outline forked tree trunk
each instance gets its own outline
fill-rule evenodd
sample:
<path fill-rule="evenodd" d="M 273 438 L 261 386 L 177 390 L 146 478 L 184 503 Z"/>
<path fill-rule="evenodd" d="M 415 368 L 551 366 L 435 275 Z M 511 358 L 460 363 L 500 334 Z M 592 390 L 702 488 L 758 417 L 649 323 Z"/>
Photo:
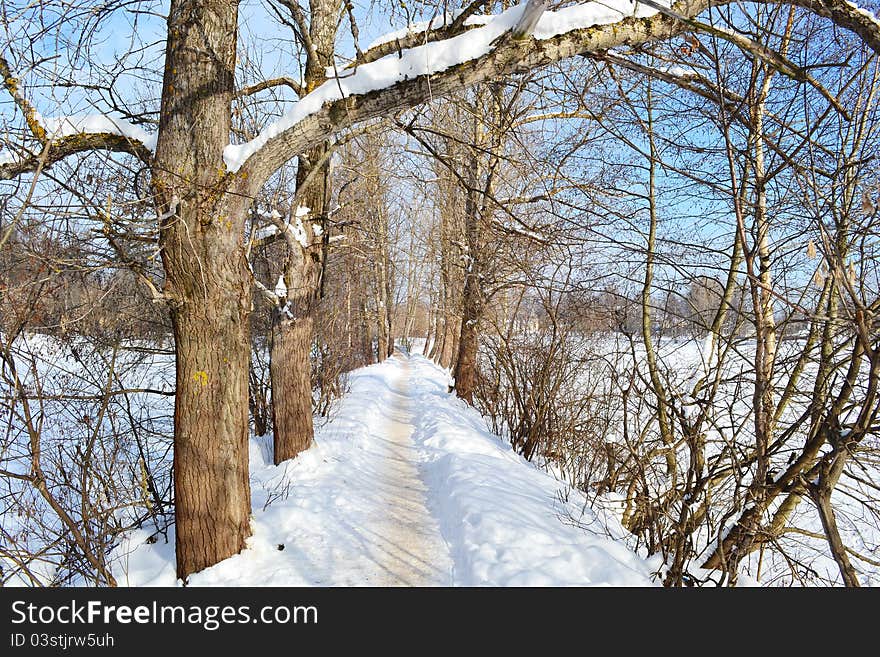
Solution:
<path fill-rule="evenodd" d="M 326 142 L 308 150 L 299 158 L 296 181 L 296 192 L 301 204 L 311 209 L 303 227 L 310 243 L 299 252 L 290 254 L 285 268 L 288 290 L 288 307 L 276 309 L 273 319 L 270 370 L 272 390 L 274 430 L 274 460 L 276 464 L 295 457 L 312 445 L 314 435 L 312 414 L 311 351 L 314 335 L 316 308 L 321 291 L 326 239 L 313 233 L 312 224 L 320 225 L 326 237 L 326 220 L 329 198 L 329 164 L 323 160 L 328 148 Z M 310 2 L 309 31 L 308 39 L 314 49 L 307 52 L 304 81 L 305 91 L 311 91 L 326 80 L 326 68 L 332 64 L 338 20 L 339 2 Z"/>
<path fill-rule="evenodd" d="M 182 579 L 242 550 L 249 532 L 250 498 L 248 471 L 248 391 L 250 278 L 241 239 L 247 204 L 239 195 L 226 194 L 228 182 L 221 153 L 229 138 L 236 51 L 237 3 L 224 0 L 173 0 L 170 7 L 160 123 L 152 180 L 157 206 L 161 213 L 160 240 L 175 339 L 177 388 L 175 400 L 174 454 L 177 574 Z"/>

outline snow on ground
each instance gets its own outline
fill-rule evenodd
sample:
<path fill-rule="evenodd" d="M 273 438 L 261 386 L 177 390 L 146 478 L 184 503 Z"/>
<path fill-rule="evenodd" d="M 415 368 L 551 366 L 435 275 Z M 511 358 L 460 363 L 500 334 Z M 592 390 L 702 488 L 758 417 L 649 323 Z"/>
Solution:
<path fill-rule="evenodd" d="M 266 442 L 252 441 L 253 534 L 245 551 L 189 578 L 189 585 L 323 585 L 531 585 L 651 585 L 652 566 L 608 535 L 621 535 L 620 527 L 608 527 L 587 509 L 578 493 L 560 494 L 565 485 L 523 460 L 487 430 L 480 415 L 447 392 L 448 374 L 421 356 L 400 356 L 352 373 L 350 393 L 342 400 L 332 421 L 316 430 L 316 445 L 298 458 L 276 467 L 267 462 Z M 117 551 L 115 573 L 122 585 L 174 585 L 173 535 L 149 545 L 147 532 L 138 532 Z"/>
<path fill-rule="evenodd" d="M 425 358 L 415 356 L 411 358 L 413 373 L 410 389 L 418 412 L 413 438 L 422 451 L 422 470 L 431 493 L 430 503 L 453 552 L 457 585 L 545 586 L 556 585 L 650 585 L 650 566 L 621 543 L 604 536 L 606 531 L 622 536 L 622 529 L 603 525 L 586 507 L 579 494 L 570 490 L 568 502 L 562 502 L 564 485 L 526 461 L 485 428 L 485 422 L 476 411 L 447 393 L 447 380 L 443 372 Z M 579 524 L 593 527 L 589 532 L 565 520 L 575 518 Z"/>

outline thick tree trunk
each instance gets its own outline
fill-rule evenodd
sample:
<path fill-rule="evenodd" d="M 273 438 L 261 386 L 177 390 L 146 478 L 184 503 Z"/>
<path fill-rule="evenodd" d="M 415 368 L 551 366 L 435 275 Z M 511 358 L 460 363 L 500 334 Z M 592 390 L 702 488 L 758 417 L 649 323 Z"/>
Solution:
<path fill-rule="evenodd" d="M 249 532 L 250 502 L 247 435 L 248 421 L 248 307 L 242 304 L 247 292 L 240 288 L 236 291 L 211 285 L 206 299 L 186 304 L 172 313 L 177 349 L 177 394 L 175 400 L 175 430 L 174 473 L 176 513 L 177 574 L 182 579 L 242 550 Z M 218 283 L 215 271 L 208 274 Z M 226 277 L 221 275 L 218 282 L 222 285 Z"/>
<path fill-rule="evenodd" d="M 249 534 L 250 498 L 248 471 L 248 391 L 250 278 L 241 239 L 247 203 L 241 196 L 228 194 L 222 151 L 229 139 L 236 51 L 237 3 L 224 0 L 173 0 L 169 9 L 167 45 L 160 121 L 152 183 L 161 217 L 160 238 L 176 346 L 177 394 L 175 400 L 174 473 L 176 524 L 177 574 L 181 579 L 241 551 Z"/>
<path fill-rule="evenodd" d="M 364 302 L 360 308 L 360 327 L 359 331 L 360 343 L 360 350 L 364 365 L 368 365 L 374 363 L 374 355 L 372 347 L 372 340 L 370 328 L 368 320 L 369 312 Z"/>
<path fill-rule="evenodd" d="M 387 293 L 387 272 L 385 260 L 385 250 L 387 246 L 387 231 L 383 222 L 385 218 L 383 212 L 378 221 L 380 235 L 378 239 L 375 270 L 375 290 L 374 299 L 376 306 L 376 326 L 377 338 L 376 353 L 378 362 L 382 362 L 390 355 L 389 300 Z"/>
<path fill-rule="evenodd" d="M 384 318 L 384 314 L 381 307 L 378 312 L 377 323 L 377 335 L 378 333 L 376 351 L 377 361 L 380 362 L 384 361 L 388 355 L 388 340 Z"/>
<path fill-rule="evenodd" d="M 441 360 L 441 365 L 446 369 L 454 370 L 458 353 L 460 336 L 461 318 L 451 314 L 446 316 L 446 326 L 447 335 Z"/>
<path fill-rule="evenodd" d="M 285 275 L 289 296 L 282 308 L 276 308 L 273 320 L 270 360 L 274 429 L 274 460 L 276 464 L 295 457 L 312 445 L 314 435 L 312 414 L 311 351 L 314 338 L 316 307 L 322 292 L 323 267 L 326 253 L 326 223 L 329 199 L 329 163 L 324 160 L 329 145 L 323 141 L 299 157 L 296 181 L 296 192 L 300 204 L 309 208 L 309 215 L 303 219 L 304 230 L 310 242 L 297 253 L 289 253 L 285 268 Z M 339 0 L 310 3 L 309 32 L 304 85 L 307 91 L 311 91 L 326 80 L 326 68 L 332 64 L 339 11 Z M 314 233 L 313 225 L 321 226 L 323 237 Z M 296 250 L 298 245 L 290 244 L 290 250 Z"/>
<path fill-rule="evenodd" d="M 273 321 L 270 369 L 273 393 L 274 462 L 278 464 L 294 457 L 311 446 L 313 439 L 313 419 L 310 354 L 313 337 L 313 317 L 308 315 L 292 320 L 284 315 L 276 312 Z"/>
<path fill-rule="evenodd" d="M 438 360 L 443 348 L 443 342 L 445 338 L 445 331 L 443 325 L 443 316 L 441 312 L 438 308 L 435 312 L 433 320 L 433 341 L 430 345 L 430 350 L 427 354 L 428 358 L 434 361 Z"/>
<path fill-rule="evenodd" d="M 472 149 L 468 174 L 470 189 L 466 192 L 465 209 L 465 234 L 467 246 L 468 263 L 465 269 L 465 279 L 461 305 L 462 315 L 454 370 L 455 388 L 457 396 L 472 405 L 476 381 L 477 356 L 479 337 L 479 325 L 483 309 L 483 259 L 481 237 L 483 223 L 489 218 L 486 208 L 481 206 L 476 192 L 477 182 L 480 178 L 480 161 Z M 475 121 L 475 143 L 480 144 L 484 141 L 485 134 L 481 121 Z M 489 174 L 488 186 L 491 186 L 491 174 Z"/>
<path fill-rule="evenodd" d="M 383 294 L 384 298 L 380 298 L 380 305 L 377 315 L 377 360 L 380 362 L 391 356 L 394 350 L 394 339 L 392 333 L 392 320 L 389 306 L 391 301 L 387 296 Z"/>
<path fill-rule="evenodd" d="M 451 313 L 447 312 L 444 318 L 443 327 L 443 344 L 440 353 L 440 366 L 452 370 L 455 366 L 455 359 L 458 354 L 458 342 L 461 323 L 460 319 Z"/>

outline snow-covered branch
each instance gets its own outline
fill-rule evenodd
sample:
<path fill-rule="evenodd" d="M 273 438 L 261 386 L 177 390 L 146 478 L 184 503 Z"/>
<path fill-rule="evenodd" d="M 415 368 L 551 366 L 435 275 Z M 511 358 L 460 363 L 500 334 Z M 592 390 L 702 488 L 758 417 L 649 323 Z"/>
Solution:
<path fill-rule="evenodd" d="M 624 44 L 634 46 L 702 28 L 692 20 L 711 5 L 727 4 L 733 0 L 645 0 L 607 0 L 578 4 L 555 11 L 545 11 L 542 0 L 529 0 L 494 16 L 469 15 L 464 19 L 435 21 L 378 39 L 354 68 L 339 77 L 331 79 L 300 99 L 286 114 L 247 143 L 227 146 L 223 154 L 228 171 L 242 173 L 235 184 L 239 191 L 252 195 L 283 163 L 355 123 L 405 109 L 466 86 L 578 55 L 605 51 Z M 24 115 L 29 129 L 40 148 L 30 148 L 20 145 L 0 155 L 0 179 L 7 179 L 54 163 L 70 155 L 96 150 L 128 153 L 150 163 L 156 136 L 124 120 L 98 115 L 46 119 L 40 116 L 21 94 L 6 61 L 0 57 L 0 68 L 5 86 Z M 846 0 L 756 0 L 770 5 L 785 2 L 811 11 L 858 35 L 872 49 L 880 54 L 880 22 L 871 13 Z M 295 89 L 298 83 L 288 78 L 278 78 L 242 91 L 251 93 L 282 83 Z M 803 73 L 779 59 L 780 69 Z M 501 38 L 521 30 L 522 38 Z"/>
<path fill-rule="evenodd" d="M 100 114 L 79 116 L 43 117 L 22 93 L 6 59 L 0 56 L 0 74 L 5 88 L 24 117 L 28 130 L 40 146 L 34 150 L 20 145 L 15 152 L 0 153 L 0 179 L 7 179 L 48 166 L 73 154 L 98 150 L 130 153 L 145 162 L 150 161 L 156 142 L 156 136 L 127 121 Z"/>
<path fill-rule="evenodd" d="M 463 33 L 424 43 L 358 66 L 351 74 L 327 81 L 294 105 L 286 114 L 248 143 L 227 146 L 223 156 L 230 171 L 240 171 L 240 188 L 251 195 L 288 159 L 327 139 L 331 135 L 355 123 L 404 109 L 461 88 L 523 70 L 528 70 L 580 54 L 605 51 L 624 44 L 632 46 L 668 38 L 696 28 L 688 22 L 710 6 L 710 0 L 651 1 L 652 6 L 629 0 L 613 0 L 574 5 L 557 11 L 544 11 L 533 27 L 532 36 L 519 39 L 501 39 L 521 21 L 527 3 L 510 8 L 476 27 L 461 26 Z M 791 4 L 804 7 L 856 33 L 874 50 L 880 53 L 880 25 L 872 15 L 843 0 L 786 0 Z M 424 38 L 448 34 L 442 27 Z M 671 12 L 660 12 L 657 7 L 671 7 Z"/>
<path fill-rule="evenodd" d="M 625 0 L 612 0 L 607 3 L 586 3 L 542 14 L 534 27 L 532 36 L 521 39 L 498 40 L 521 22 L 527 3 L 513 7 L 493 17 L 486 24 L 449 38 L 431 42 L 361 65 L 350 75 L 329 80 L 299 101 L 279 120 L 265 129 L 253 140 L 244 144 L 228 146 L 223 154 L 230 171 L 241 170 L 248 189 L 260 184 L 289 158 L 324 140 L 331 134 L 354 123 L 418 104 L 438 95 L 484 80 L 549 63 L 583 52 L 611 47 L 625 42 L 636 43 L 667 37 L 682 30 L 675 20 L 657 14 L 656 10 Z M 683 12 L 696 13 L 704 8 L 706 0 L 682 0 L 678 5 Z"/>

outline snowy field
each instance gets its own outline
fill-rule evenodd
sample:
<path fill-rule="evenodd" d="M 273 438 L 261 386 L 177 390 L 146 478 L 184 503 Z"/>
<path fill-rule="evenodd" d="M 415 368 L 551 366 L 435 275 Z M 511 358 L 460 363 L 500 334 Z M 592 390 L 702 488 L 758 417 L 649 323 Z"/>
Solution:
<path fill-rule="evenodd" d="M 609 472 L 598 452 L 614 453 L 619 465 L 638 453 L 643 457 L 658 440 L 644 346 L 619 334 L 596 334 L 571 337 L 566 358 L 576 363 L 561 384 L 557 404 L 570 405 L 588 398 L 579 422 L 594 427 L 573 437 L 565 436 L 562 448 L 553 443 L 550 459 L 536 453 L 533 461 L 581 490 L 601 490 L 590 495 L 590 505 L 594 513 L 604 513 L 622 520 L 627 506 L 624 485 L 609 491 L 601 486 Z M 724 454 L 734 443 L 744 455 L 754 443 L 753 382 L 754 339 L 739 338 L 720 366 L 716 391 L 710 396 L 692 394 L 698 381 L 716 376 L 719 366 L 713 344 L 707 339 L 665 337 L 655 342 L 660 368 L 682 417 L 692 420 L 702 409 L 709 420 L 701 428 L 707 461 L 717 458 L 723 463 Z M 830 552 L 819 515 L 813 503 L 804 496 L 786 521 L 786 532 L 744 558 L 740 568 L 739 585 L 786 586 L 822 586 L 840 582 L 839 569 Z M 880 565 L 875 557 L 880 546 L 880 526 L 875 505 L 865 502 L 876 499 L 876 458 L 870 450 L 843 473 L 832 497 L 841 534 L 865 586 L 880 585 Z M 787 407 L 778 417 L 778 431 L 790 434 L 784 447 L 774 451 L 770 463 L 771 475 L 784 471 L 806 440 L 810 424 L 801 420 L 811 401 L 816 365 L 808 362 Z M 714 550 L 718 536 L 726 534 L 739 515 L 735 514 L 700 524 L 692 535 L 696 555 L 687 570 L 710 586 L 718 575 L 698 568 Z M 781 341 L 775 374 L 777 390 L 783 390 L 804 344 L 800 338 Z M 721 480 L 712 494 L 720 510 L 734 494 L 735 479 Z M 660 459 L 654 460 L 662 466 L 653 468 L 648 478 L 656 496 L 670 487 Z M 684 469 L 692 456 L 684 440 L 676 448 L 676 461 Z M 546 350 L 539 336 L 522 336 L 526 349 Z M 751 467 L 741 468 L 742 484 L 747 486 L 754 472 Z M 626 543 L 633 549 L 641 550 L 637 537 L 627 533 Z M 769 508 L 768 515 L 776 513 L 786 496 L 780 496 Z M 876 436 L 868 436 L 864 445 L 876 454 Z M 485 365 L 493 357 L 488 347 L 482 353 Z M 635 381 L 637 385 L 627 396 L 622 392 Z M 521 390 L 528 383 L 525 379 L 517 382 Z"/>

